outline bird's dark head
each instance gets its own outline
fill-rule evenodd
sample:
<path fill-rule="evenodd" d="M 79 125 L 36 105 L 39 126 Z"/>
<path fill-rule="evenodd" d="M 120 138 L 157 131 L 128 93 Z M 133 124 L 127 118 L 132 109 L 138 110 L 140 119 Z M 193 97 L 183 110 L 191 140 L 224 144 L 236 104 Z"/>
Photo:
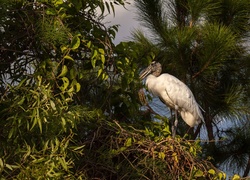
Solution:
<path fill-rule="evenodd" d="M 158 62 L 154 61 L 144 70 L 143 71 L 140 75 L 140 79 L 144 79 L 147 75 L 152 74 L 157 77 L 158 76 L 161 74 L 162 68 L 161 64 Z"/>

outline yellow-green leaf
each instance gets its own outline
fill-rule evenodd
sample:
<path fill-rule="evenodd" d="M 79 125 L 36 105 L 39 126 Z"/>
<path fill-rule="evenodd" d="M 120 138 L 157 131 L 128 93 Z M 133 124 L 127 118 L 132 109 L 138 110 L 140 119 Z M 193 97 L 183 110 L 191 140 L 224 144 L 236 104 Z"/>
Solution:
<path fill-rule="evenodd" d="M 60 157 L 61 158 L 58 158 L 59 161 L 65 171 L 68 171 L 68 167 L 66 162 L 65 159 Z"/>
<path fill-rule="evenodd" d="M 103 70 L 101 67 L 98 71 L 97 77 L 99 77 L 101 74 Z"/>
<path fill-rule="evenodd" d="M 203 176 L 203 172 L 201 170 L 197 170 L 199 171 L 196 171 L 194 176 L 197 177 L 202 177 Z"/>
<path fill-rule="evenodd" d="M 125 143 L 125 146 L 128 147 L 132 145 L 132 138 L 128 138 Z"/>
<path fill-rule="evenodd" d="M 74 61 L 74 59 L 68 55 L 67 55 L 65 56 L 64 57 L 64 58 L 69 60 Z"/>
<path fill-rule="evenodd" d="M 219 176 L 219 180 L 227 179 L 226 178 L 226 174 L 222 172 L 221 172 L 217 175 Z"/>
<path fill-rule="evenodd" d="M 82 149 L 86 146 L 84 145 L 80 146 L 79 146 L 73 149 L 75 151 Z"/>
<path fill-rule="evenodd" d="M 64 53 L 65 53 L 68 48 L 69 47 L 63 46 L 60 47 L 60 48 L 63 54 Z"/>
<path fill-rule="evenodd" d="M 81 86 L 78 82 L 76 85 L 76 92 L 79 92 L 81 88 Z"/>
<path fill-rule="evenodd" d="M 207 172 L 210 174 L 214 175 L 216 173 L 214 169 L 211 169 Z"/>
<path fill-rule="evenodd" d="M 105 62 L 105 57 L 102 53 L 101 56 L 100 55 L 102 63 L 104 64 Z"/>
<path fill-rule="evenodd" d="M 63 65 L 62 70 L 59 76 L 57 77 L 63 77 L 67 74 L 68 70 L 67 66 L 65 65 Z"/>
<path fill-rule="evenodd" d="M 71 47 L 72 45 L 71 49 L 73 50 L 77 49 L 80 45 L 80 38 L 76 36 L 74 36 L 72 40 L 72 42 Z"/>
<path fill-rule="evenodd" d="M 232 180 L 240 180 L 240 176 L 237 174 L 235 174 L 232 178 Z"/>
<path fill-rule="evenodd" d="M 105 80 L 109 79 L 108 78 L 108 75 L 105 73 L 102 74 L 102 79 Z"/>
<path fill-rule="evenodd" d="M 92 42 L 90 40 L 87 44 L 87 47 L 90 48 L 92 44 Z"/>
<path fill-rule="evenodd" d="M 159 158 L 164 160 L 165 156 L 165 153 L 163 152 L 159 152 L 158 155 Z"/>
<path fill-rule="evenodd" d="M 61 117 L 62 123 L 63 128 L 66 124 L 66 121 L 64 117 Z"/>
<path fill-rule="evenodd" d="M 21 105 L 22 105 L 25 99 L 25 97 L 21 97 L 23 98 L 16 104 Z"/>
<path fill-rule="evenodd" d="M 64 91 L 69 85 L 69 81 L 67 77 L 64 77 L 62 78 L 63 84 L 61 87 L 62 91 Z"/>
<path fill-rule="evenodd" d="M 5 165 L 8 169 L 13 170 L 12 166 L 8 164 Z"/>
<path fill-rule="evenodd" d="M 74 91 L 74 87 L 72 85 L 71 88 L 66 92 L 71 93 Z"/>
<path fill-rule="evenodd" d="M 50 100 L 50 104 L 52 109 L 55 110 L 56 110 L 54 101 Z"/>
<path fill-rule="evenodd" d="M 0 171 L 4 169 L 4 163 L 1 157 L 0 159 Z"/>
<path fill-rule="evenodd" d="M 98 50 L 100 54 L 104 55 L 105 53 L 105 51 L 101 48 L 98 49 Z"/>

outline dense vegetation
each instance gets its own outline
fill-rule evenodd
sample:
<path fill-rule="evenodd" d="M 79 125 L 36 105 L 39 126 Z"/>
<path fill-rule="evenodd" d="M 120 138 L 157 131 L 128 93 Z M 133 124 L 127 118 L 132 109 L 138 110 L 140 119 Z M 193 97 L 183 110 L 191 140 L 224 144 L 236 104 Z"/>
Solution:
<path fill-rule="evenodd" d="M 249 1 L 221 1 L 217 4 L 210 0 L 207 8 L 211 13 L 205 13 L 206 7 L 200 14 L 193 9 L 197 3 L 190 1 L 171 1 L 173 19 L 171 23 L 167 17 L 168 13 L 161 13 L 163 5 L 158 1 L 137 1 L 137 6 L 145 16 L 142 16 L 149 28 L 158 35 L 151 41 L 138 32 L 134 34 L 135 40 L 114 45 L 113 41 L 119 29 L 117 25 L 106 27 L 102 21 L 107 13 L 115 14 L 115 5 L 126 6 L 127 1 L 121 0 L 106 1 L 94 0 L 0 0 L 0 40 L 0 114 L 0 179 L 179 179 L 226 179 L 226 174 L 215 167 L 219 161 L 210 161 L 221 153 L 231 155 L 233 151 L 239 151 L 244 158 L 249 160 L 249 151 L 248 144 L 249 132 L 235 129 L 226 132 L 232 139 L 225 140 L 222 147 L 233 143 L 232 149 L 224 148 L 217 152 L 216 134 L 208 128 L 223 117 L 244 117 L 244 123 L 249 116 L 249 51 L 243 42 L 249 39 Z M 170 120 L 155 113 L 149 106 L 150 97 L 145 98 L 140 90 L 143 86 L 139 79 L 139 70 L 153 60 L 159 60 L 172 73 L 188 84 L 194 92 L 205 111 L 206 122 L 210 143 L 206 148 L 199 139 L 194 140 L 197 134 L 185 135 L 185 126 L 175 139 L 171 138 Z M 221 17 L 225 10 L 223 2 L 237 8 L 227 13 L 228 17 Z M 241 152 L 235 142 L 239 135 L 245 148 Z M 203 24 L 197 16 L 207 14 L 208 22 Z M 245 170 L 244 177 L 248 174 L 250 168 L 243 163 Z M 227 160 L 227 156 L 220 156 L 220 162 Z M 160 9 L 148 11 L 147 7 Z"/>

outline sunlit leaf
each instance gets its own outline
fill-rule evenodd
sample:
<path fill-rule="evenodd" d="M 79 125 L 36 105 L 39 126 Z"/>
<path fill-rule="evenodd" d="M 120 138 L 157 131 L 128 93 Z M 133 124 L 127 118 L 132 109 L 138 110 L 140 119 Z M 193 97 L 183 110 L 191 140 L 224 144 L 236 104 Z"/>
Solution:
<path fill-rule="evenodd" d="M 63 54 L 64 53 L 65 53 L 68 48 L 69 47 L 63 46 L 60 47 L 60 48 Z"/>
<path fill-rule="evenodd" d="M 198 170 L 196 171 L 194 176 L 197 177 L 202 177 L 204 175 L 202 171 L 200 170 Z"/>
<path fill-rule="evenodd" d="M 56 110 L 55 104 L 54 101 L 50 100 L 50 104 L 52 109 L 55 110 Z"/>
<path fill-rule="evenodd" d="M 87 44 L 87 47 L 90 49 L 92 45 L 92 42 L 90 40 Z"/>
<path fill-rule="evenodd" d="M 80 45 L 80 38 L 78 36 L 74 36 L 72 40 L 71 48 L 72 50 L 76 50 Z"/>
<path fill-rule="evenodd" d="M 68 171 L 68 167 L 66 162 L 64 158 L 63 157 L 59 157 L 58 159 L 60 163 L 65 171 Z"/>
<path fill-rule="evenodd" d="M 69 90 L 66 92 L 70 93 L 74 92 L 74 86 L 71 86 Z"/>
<path fill-rule="evenodd" d="M 164 160 L 166 155 L 165 154 L 164 152 L 159 152 L 158 155 L 159 158 Z"/>
<path fill-rule="evenodd" d="M 64 57 L 64 58 L 69 60 L 74 61 L 74 59 L 68 55 L 67 55 L 65 56 Z"/>
<path fill-rule="evenodd" d="M 63 84 L 61 87 L 62 91 L 64 91 L 69 85 L 69 81 L 67 77 L 64 77 L 62 78 Z"/>
<path fill-rule="evenodd" d="M 77 83 L 76 86 L 76 92 L 79 92 L 81 88 L 81 87 L 80 83 Z"/>
<path fill-rule="evenodd" d="M 235 174 L 232 178 L 232 180 L 240 180 L 241 179 L 239 175 L 237 174 Z"/>
<path fill-rule="evenodd" d="M 216 173 L 214 169 L 211 169 L 207 172 L 210 174 L 214 175 Z"/>
<path fill-rule="evenodd" d="M 68 70 L 67 66 L 65 65 L 63 65 L 62 70 L 59 76 L 57 77 L 63 77 L 67 74 Z"/>
<path fill-rule="evenodd" d="M 127 147 L 130 147 L 132 144 L 132 138 L 128 138 L 125 143 L 126 148 Z"/>

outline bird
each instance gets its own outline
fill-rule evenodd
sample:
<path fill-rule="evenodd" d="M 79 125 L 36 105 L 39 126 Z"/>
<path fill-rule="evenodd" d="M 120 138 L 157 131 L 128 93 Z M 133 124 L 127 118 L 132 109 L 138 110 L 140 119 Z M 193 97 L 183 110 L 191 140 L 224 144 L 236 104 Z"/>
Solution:
<path fill-rule="evenodd" d="M 167 73 L 161 74 L 162 70 L 162 66 L 159 62 L 153 61 L 146 69 L 141 72 L 139 78 L 142 80 L 146 78 L 145 84 L 149 92 L 156 96 L 166 105 L 175 112 L 175 119 L 172 125 L 172 136 L 175 137 L 178 122 L 177 111 L 181 115 L 182 119 L 191 127 L 193 127 L 201 123 L 204 119 L 202 114 L 200 105 L 197 102 L 193 94 L 186 84 L 185 84 L 180 80 L 174 76 Z"/>

